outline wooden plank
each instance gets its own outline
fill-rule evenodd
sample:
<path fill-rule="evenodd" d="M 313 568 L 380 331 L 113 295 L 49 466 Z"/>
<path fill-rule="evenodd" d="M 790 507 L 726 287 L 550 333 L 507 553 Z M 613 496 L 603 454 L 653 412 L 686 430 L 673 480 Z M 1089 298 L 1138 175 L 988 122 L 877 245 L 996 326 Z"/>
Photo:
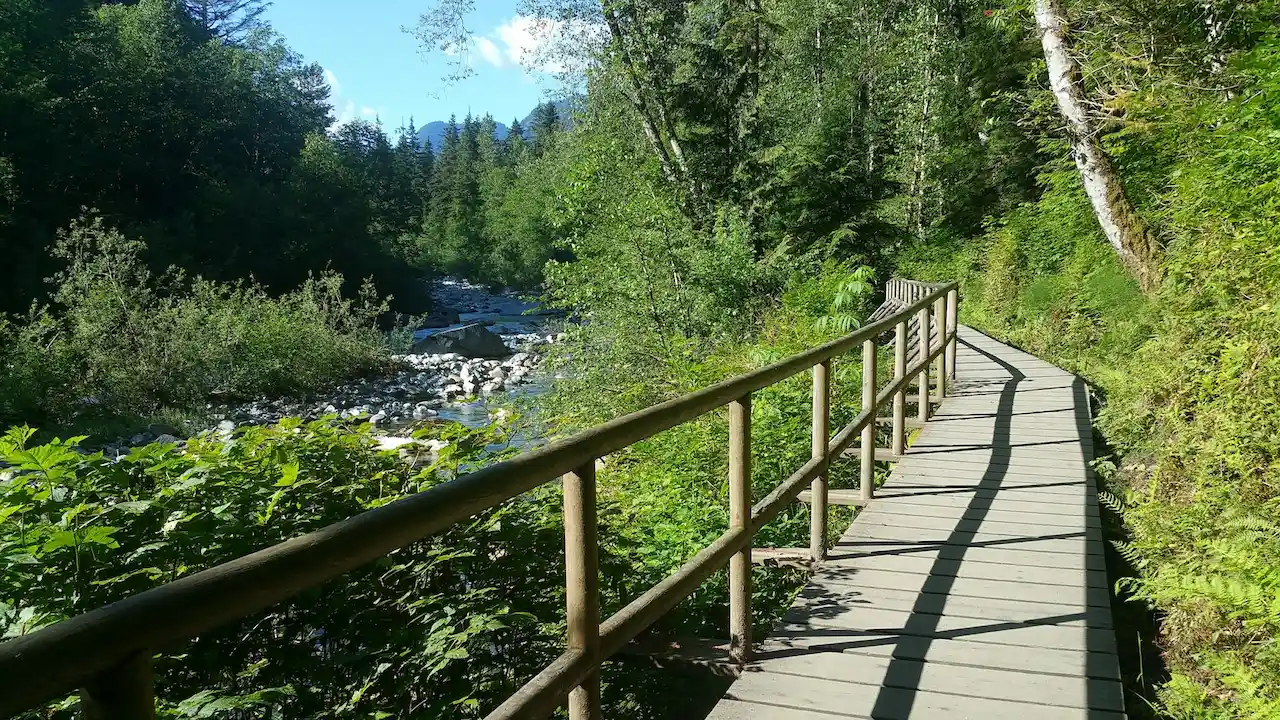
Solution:
<path fill-rule="evenodd" d="M 983 490 L 1002 492 L 1032 490 L 1046 495 L 1055 494 L 1096 496 L 1095 483 L 1092 477 L 1084 474 L 1057 477 L 1053 476 L 1018 473 L 983 472 L 967 474 L 963 478 L 920 468 L 908 468 L 901 472 L 894 473 L 884 485 L 886 492 L 905 491 L 929 491 L 960 490 L 971 492 Z"/>
<path fill-rule="evenodd" d="M 930 592 L 961 597 L 982 598 L 994 598 L 1024 602 L 1066 603 L 1100 607 L 1110 607 L 1110 594 L 1108 588 L 1088 587 L 1063 588 L 1059 585 L 1047 585 L 973 577 L 963 569 L 957 574 L 939 575 L 872 569 L 866 569 L 855 572 L 828 571 L 820 567 L 812 582 L 853 587 L 872 587 L 907 590 L 915 592 Z"/>
<path fill-rule="evenodd" d="M 831 558 L 823 565 L 824 572 L 839 569 L 849 569 L 855 573 L 874 569 L 933 576 L 954 576 L 963 573 L 964 577 L 1046 585 L 1057 585 L 1073 588 L 1084 586 L 1106 589 L 1110 586 L 1104 570 L 1088 570 L 1082 556 L 1076 558 L 1074 563 L 1057 565 L 1021 563 L 1006 563 L 980 560 L 978 555 L 970 556 L 968 548 L 961 546 L 949 546 L 936 551 L 916 553 L 882 554 L 858 557 Z"/>
<path fill-rule="evenodd" d="M 842 542 L 833 548 L 826 566 L 868 568 L 877 567 L 876 559 L 886 557 L 927 559 L 932 562 L 949 558 L 960 559 L 965 563 L 1051 569 L 1104 571 L 1101 558 L 1093 559 L 1079 547 L 1080 543 L 1058 546 L 1058 551 L 1043 549 L 1034 550 L 1004 546 L 975 546 L 971 544 L 949 543 L 923 545 L 881 540 L 875 546 L 862 548 Z M 1073 549 L 1064 551 L 1067 546 Z M 956 558 L 957 553 L 963 554 Z"/>
<path fill-rule="evenodd" d="M 1089 496 L 1083 496 L 1070 502 L 1046 502 L 1024 499 L 1029 496 L 1011 497 L 1003 492 L 978 490 L 963 496 L 898 495 L 883 504 L 892 509 L 905 506 L 914 508 L 925 507 L 952 510 L 966 510 L 970 512 L 995 511 L 1061 515 L 1069 517 L 1098 517 L 1098 507 Z"/>
<path fill-rule="evenodd" d="M 815 562 L 811 555 L 811 548 L 753 548 L 751 552 L 751 559 L 754 564 L 763 565 L 767 567 L 790 567 L 809 570 Z"/>
<path fill-rule="evenodd" d="M 845 713 L 820 712 L 779 704 L 770 704 L 766 702 L 753 702 L 736 699 L 730 692 L 706 720 L 726 720 L 744 718 L 755 720 L 833 720 L 833 718 L 862 718 L 869 717 Z M 909 717 L 917 719 L 945 718 L 951 720 L 958 718 L 988 718 L 987 714 L 957 715 L 950 707 L 936 708 L 931 695 L 923 698 L 919 710 Z M 1055 718 L 1045 718 L 1047 720 L 1113 720 L 1105 715 L 1095 715 L 1080 711 L 1079 713 Z M 1040 715 L 1028 716 L 1023 717 L 1044 717 Z M 1122 718 L 1120 714 L 1114 718 Z"/>
<path fill-rule="evenodd" d="M 1055 527 L 1047 528 L 1041 525 L 1030 523 L 984 521 L 971 519 L 959 520 L 926 515 L 890 514 L 882 514 L 872 515 L 868 509 L 859 519 L 860 523 L 890 527 L 899 527 L 923 529 L 934 531 L 942 530 L 951 533 L 983 533 L 995 535 L 1026 537 L 1038 536 L 1046 533 L 1057 534 L 1068 532 L 1097 532 L 1097 527 Z"/>
<path fill-rule="evenodd" d="M 906 454 L 905 458 L 940 460 L 952 465 L 964 465 L 975 463 L 993 466 L 1006 466 L 1017 465 L 1041 468 L 1060 462 L 1066 468 L 1072 466 L 1083 468 L 1087 460 L 1078 444 L 1069 448 L 1037 446 L 1032 444 L 1018 446 L 1010 444 L 995 447 L 938 445 L 917 440 L 916 444 Z"/>
<path fill-rule="evenodd" d="M 818 612 L 835 603 L 911 611 L 920 614 L 948 615 L 953 617 L 1034 624 L 1045 623 L 1044 618 L 1053 618 L 1050 624 L 1085 627 L 1113 627 L 1109 609 L 1076 604 L 1019 601 L 996 598 L 971 598 L 938 593 L 913 592 L 894 588 L 879 588 L 828 585 L 808 587 L 797 596 L 796 607 L 806 607 Z M 1081 616 L 1076 620 L 1060 620 L 1073 614 Z"/>
<path fill-rule="evenodd" d="M 984 455 L 931 455 L 909 451 L 903 460 L 911 460 L 913 465 L 922 470 L 927 469 L 935 471 L 951 468 L 952 475 L 977 473 L 1010 474 L 1030 474 L 1041 477 L 1060 477 L 1083 476 L 1085 467 L 1083 458 L 1017 456 L 1013 457 Z"/>
<path fill-rule="evenodd" d="M 833 553 L 860 552 L 879 548 L 924 547 L 953 544 L 975 549 L 990 548 L 1007 548 L 1030 552 L 1038 551 L 1071 554 L 1100 555 L 1105 552 L 1101 542 L 1088 537 L 1084 531 L 1068 531 L 1059 533 L 1046 530 L 1043 534 L 1031 536 L 1013 536 L 976 532 L 959 537 L 947 530 L 925 529 L 897 526 L 886 526 L 858 523 L 839 540 L 832 549 Z"/>
<path fill-rule="evenodd" d="M 991 440 L 1000 430 L 1009 437 L 1019 441 L 1030 439 L 1066 439 L 1083 444 L 1092 443 L 1092 434 L 1082 434 L 1079 428 L 1043 422 L 1024 422 L 1017 425 L 999 426 L 995 423 L 982 423 L 974 421 L 963 424 L 948 425 L 936 418 L 925 425 L 928 433 L 922 433 L 920 438 L 932 442 L 948 443 L 957 441 L 966 442 L 974 440 Z"/>
<path fill-rule="evenodd" d="M 846 653 L 815 653 L 780 657 L 771 662 L 766 672 L 789 676 L 810 678 L 874 686 L 878 685 L 975 698 L 1016 701 L 1067 708 L 1088 708 L 1116 711 L 1123 710 L 1123 687 L 1114 680 L 1031 673 L 956 665 L 947 665 Z"/>
<path fill-rule="evenodd" d="M 874 448 L 874 460 L 877 462 L 886 462 L 895 463 L 901 461 L 901 456 L 895 455 L 891 448 Z M 842 458 L 861 461 L 861 446 L 854 446 L 845 450 L 841 455 Z"/>
<path fill-rule="evenodd" d="M 908 429 L 919 429 L 925 427 L 928 423 L 921 423 L 917 420 L 913 418 L 908 419 L 904 419 L 904 427 Z M 877 417 L 875 422 L 879 425 L 883 425 L 892 426 L 893 421 L 893 417 Z"/>
<path fill-rule="evenodd" d="M 1076 515 L 1066 515 L 1038 512 L 1029 512 L 998 510 L 992 510 L 984 508 L 950 507 L 913 504 L 899 499 L 891 504 L 878 504 L 868 511 L 896 515 L 924 516 L 959 521 L 972 521 L 978 524 L 972 530 L 977 530 L 981 523 L 990 522 L 995 524 L 1006 523 L 1032 524 L 1043 527 L 1078 528 L 1087 526 L 1100 527 L 1100 520 L 1096 517 L 1090 517 L 1082 514 Z"/>
<path fill-rule="evenodd" d="M 941 504 L 966 504 L 975 499 L 981 500 L 1006 499 L 1012 502 L 1020 501 L 1031 502 L 1047 506 L 1063 506 L 1083 509 L 1087 506 L 1097 505 L 1099 499 L 1089 487 L 1067 482 L 1047 482 L 992 488 L 976 485 L 966 486 L 944 485 L 895 485 L 887 487 L 884 492 L 878 494 L 879 499 L 927 499 L 936 500 Z"/>
<path fill-rule="evenodd" d="M 827 501 L 829 505 L 862 507 L 868 505 L 868 502 L 862 499 L 857 489 L 829 489 L 827 495 Z M 812 500 L 812 491 L 801 491 L 797 497 L 797 501 L 806 504 L 811 504 Z"/>
<path fill-rule="evenodd" d="M 961 481 L 969 482 L 975 485 L 985 480 L 999 481 L 998 487 L 1049 482 L 1059 483 L 1071 481 L 1085 483 L 1092 487 L 1096 478 L 1088 467 L 1071 469 L 1063 472 L 1052 472 L 1046 469 L 1028 471 L 1020 468 L 959 468 L 922 461 L 918 461 L 897 468 L 886 485 L 892 485 L 898 480 L 911 483 L 922 481 L 940 481 L 949 486 Z"/>
<path fill-rule="evenodd" d="M 908 394 L 906 397 L 906 402 L 912 404 L 918 404 L 920 401 L 920 394 Z M 931 397 L 929 400 L 931 405 L 940 405 L 941 403 L 935 398 Z"/>
<path fill-rule="evenodd" d="M 816 628 L 789 626 L 776 632 L 760 649 L 758 657 L 766 670 L 769 658 L 816 652 L 839 652 L 933 663 L 969 666 L 1038 674 L 1048 674 L 1118 680 L 1120 676 L 1116 655 L 1107 652 L 975 642 L 971 639 L 951 639 L 892 633 L 874 634 Z M 749 680 L 755 675 L 749 672 L 745 678 Z"/>

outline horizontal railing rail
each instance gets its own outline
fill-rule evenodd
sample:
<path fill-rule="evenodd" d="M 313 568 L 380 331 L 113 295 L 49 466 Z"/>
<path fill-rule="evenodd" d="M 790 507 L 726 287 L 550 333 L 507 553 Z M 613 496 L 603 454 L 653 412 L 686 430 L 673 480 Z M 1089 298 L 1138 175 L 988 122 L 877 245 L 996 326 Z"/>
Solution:
<path fill-rule="evenodd" d="M 917 382 L 919 421 L 928 420 L 930 403 L 945 396 L 947 378 L 953 376 L 959 295 L 956 284 L 928 284 L 891 279 L 889 288 L 901 309 L 842 338 L 766 367 L 617 419 L 415 495 L 0 644 L 1 717 L 8 717 L 78 690 L 88 718 L 153 718 L 153 654 L 272 606 L 547 483 L 564 478 L 568 650 L 490 714 L 489 719 L 546 717 L 567 700 L 573 720 L 600 717 L 598 667 L 728 563 L 730 570 L 730 655 L 735 662 L 747 662 L 751 652 L 751 544 L 756 532 L 811 487 L 811 556 L 815 561 L 826 558 L 827 471 L 831 458 L 841 456 L 860 436 L 860 493 L 865 502 L 873 499 L 876 422 L 879 409 L 891 403 L 893 454 L 904 452 L 906 389 Z M 673 573 L 601 623 L 599 616 L 595 474 L 595 460 L 727 405 L 729 409 L 730 529 Z M 813 373 L 812 458 L 754 505 L 750 499 L 751 394 L 810 369 Z M 862 345 L 863 354 L 862 411 L 832 438 L 830 434 L 829 382 L 832 360 Z M 878 385 L 876 367 L 879 336 L 894 334 L 894 375 L 882 389 Z M 908 320 L 917 321 L 915 362 L 907 366 Z M 931 396 L 930 372 L 937 373 L 936 396 Z M 929 332 L 934 318 L 941 332 Z"/>

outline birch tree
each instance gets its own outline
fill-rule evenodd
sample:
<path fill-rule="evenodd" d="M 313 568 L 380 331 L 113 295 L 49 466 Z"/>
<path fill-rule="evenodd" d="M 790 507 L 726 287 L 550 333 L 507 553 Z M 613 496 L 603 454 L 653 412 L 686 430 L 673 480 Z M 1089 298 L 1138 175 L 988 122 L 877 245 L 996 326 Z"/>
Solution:
<path fill-rule="evenodd" d="M 1080 67 L 1072 55 L 1064 13 L 1059 0 L 1035 0 L 1035 16 L 1047 66 L 1050 86 L 1065 122 L 1074 160 L 1096 216 L 1108 241 L 1145 291 L 1153 288 L 1158 277 L 1157 246 L 1151 231 L 1129 200 L 1112 159 L 1100 143 L 1098 128 L 1087 112 L 1085 94 L 1082 88 Z"/>

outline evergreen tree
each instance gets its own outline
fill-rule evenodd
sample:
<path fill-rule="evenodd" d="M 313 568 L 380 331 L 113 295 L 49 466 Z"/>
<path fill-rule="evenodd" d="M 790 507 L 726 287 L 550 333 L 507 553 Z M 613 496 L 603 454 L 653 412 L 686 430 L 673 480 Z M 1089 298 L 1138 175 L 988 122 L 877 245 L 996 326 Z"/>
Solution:
<path fill-rule="evenodd" d="M 254 30 L 265 26 L 262 16 L 270 4 L 269 0 L 182 0 L 183 6 L 191 17 L 208 36 L 228 41 L 238 41 Z"/>
<path fill-rule="evenodd" d="M 554 140 L 555 136 L 562 128 L 558 110 L 554 102 L 546 102 L 538 105 L 534 112 L 532 120 L 533 148 L 534 152 L 539 155 L 543 154 Z"/>
<path fill-rule="evenodd" d="M 510 166 L 517 166 L 522 162 L 529 151 L 529 145 L 525 136 L 525 130 L 519 119 L 513 119 L 505 143 L 504 154 Z"/>

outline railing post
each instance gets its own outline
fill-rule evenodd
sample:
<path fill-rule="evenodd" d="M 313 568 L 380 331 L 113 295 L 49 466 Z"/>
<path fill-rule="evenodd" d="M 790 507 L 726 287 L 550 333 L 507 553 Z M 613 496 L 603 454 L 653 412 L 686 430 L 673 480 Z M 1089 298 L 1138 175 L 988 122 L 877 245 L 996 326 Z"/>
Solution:
<path fill-rule="evenodd" d="M 81 707 L 84 720 L 151 720 L 155 717 L 152 657 L 149 653 L 142 653 L 111 669 L 99 674 L 81 690 Z"/>
<path fill-rule="evenodd" d="M 875 406 L 877 391 L 877 348 L 876 339 L 872 337 L 863 342 L 862 410 L 869 415 L 867 423 L 862 429 L 861 440 L 860 483 L 860 495 L 863 500 L 870 500 L 874 493 L 875 454 L 876 446 L 876 427 L 875 418 L 877 411 Z"/>
<path fill-rule="evenodd" d="M 947 295 L 946 325 L 949 333 L 958 332 L 958 308 L 959 296 L 958 289 L 953 288 Z M 956 339 L 952 338 L 948 341 L 945 353 L 945 368 L 947 377 L 954 382 L 956 369 Z"/>
<path fill-rule="evenodd" d="M 583 651 L 597 666 L 569 696 L 569 716 L 571 720 L 602 720 L 599 666 L 600 659 L 599 612 L 598 537 L 595 464 L 592 460 L 563 477 L 566 562 L 566 592 L 568 643 L 570 649 Z"/>
<path fill-rule="evenodd" d="M 731 528 L 749 528 L 751 512 L 751 397 L 749 394 L 729 404 L 729 496 Z M 752 624 L 751 601 L 751 541 L 730 559 L 730 659 L 742 665 L 751 660 L 751 638 Z"/>
<path fill-rule="evenodd" d="M 930 322 L 930 311 L 927 305 L 918 311 L 917 320 L 918 359 L 921 365 L 918 377 L 919 393 L 918 419 L 922 424 L 929 419 L 930 408 L 929 404 L 930 392 L 929 376 L 930 372 L 928 363 L 924 361 L 928 354 L 929 346 Z"/>
<path fill-rule="evenodd" d="M 892 436 L 892 451 L 894 455 L 902 455 L 905 451 L 905 421 L 906 387 L 902 386 L 894 396 L 893 405 Z M 897 382 L 905 377 L 907 365 L 908 325 L 905 318 L 896 324 L 895 339 L 894 377 Z"/>
<path fill-rule="evenodd" d="M 811 526 L 810 549 L 811 558 L 815 563 L 825 559 L 827 552 L 826 542 L 827 522 L 828 481 L 830 426 L 829 406 L 830 402 L 829 384 L 831 361 L 827 360 L 813 367 L 811 457 L 822 461 L 822 471 L 813 481 L 811 487 Z"/>
<path fill-rule="evenodd" d="M 933 314 L 939 338 L 939 348 L 946 344 L 946 297 L 941 295 L 934 302 L 934 310 Z M 947 383 L 944 353 L 939 353 L 934 362 L 934 373 L 937 378 L 937 400 L 942 401 L 947 395 Z"/>

